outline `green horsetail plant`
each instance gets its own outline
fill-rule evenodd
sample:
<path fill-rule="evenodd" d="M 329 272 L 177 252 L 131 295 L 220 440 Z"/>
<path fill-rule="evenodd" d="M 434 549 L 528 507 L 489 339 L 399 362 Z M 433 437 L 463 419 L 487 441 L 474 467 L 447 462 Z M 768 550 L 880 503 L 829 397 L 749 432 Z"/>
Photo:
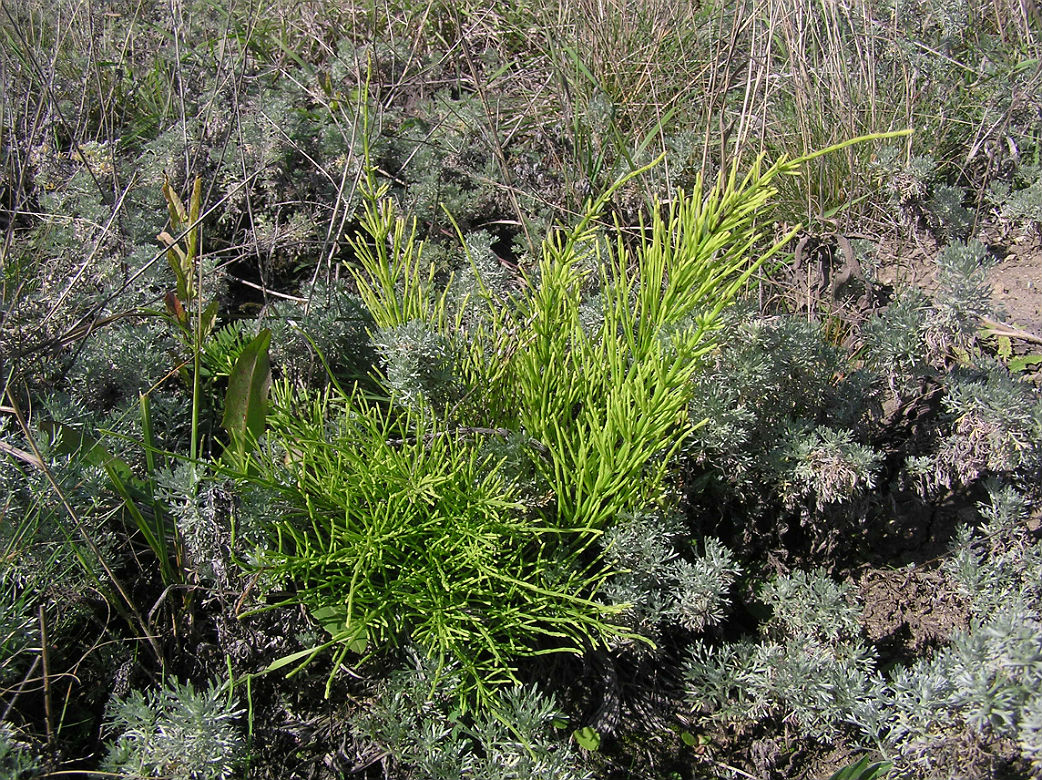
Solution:
<path fill-rule="evenodd" d="M 422 259 L 423 243 L 416 240 L 416 219 L 410 222 L 396 212 L 393 202 L 387 198 L 389 187 L 385 184 L 378 187 L 370 181 L 371 188 L 363 190 L 364 203 L 360 234 L 347 238 L 361 265 L 350 269 L 360 295 L 378 328 L 389 328 L 417 321 L 445 326 L 446 289 L 436 296 L 434 289 L 435 268 L 430 265 L 424 273 Z"/>
<path fill-rule="evenodd" d="M 447 286 L 436 296 L 434 291 L 435 269 L 430 264 L 424 272 L 422 259 L 423 243 L 416 240 L 416 219 L 407 220 L 398 213 L 394 203 L 388 196 L 390 188 L 386 182 L 378 185 L 370 145 L 371 124 L 368 107 L 370 70 L 361 90 L 361 143 L 363 148 L 365 181 L 361 184 L 363 207 L 359 232 L 346 238 L 361 267 L 349 267 L 359 293 L 369 311 L 377 328 L 392 328 L 414 322 L 439 325 L 439 330 L 445 328 Z"/>
<path fill-rule="evenodd" d="M 506 393 L 518 399 L 518 425 L 545 447 L 550 457 L 537 462 L 556 495 L 559 520 L 565 528 L 580 524 L 598 533 L 618 515 L 658 501 L 670 458 L 686 438 L 688 407 L 700 358 L 713 346 L 710 335 L 723 308 L 734 298 L 751 275 L 793 235 L 792 231 L 763 254 L 749 256 L 760 235 L 755 223 L 756 213 L 774 195 L 773 179 L 798 172 L 798 164 L 781 162 L 763 171 L 759 162 L 741 181 L 734 169 L 706 191 L 700 177 L 694 193 L 682 193 L 664 210 L 659 206 L 635 253 L 626 248 L 620 235 L 613 249 L 602 247 L 593 218 L 604 205 L 603 198 L 591 204 L 587 217 L 573 230 L 551 237 L 545 244 L 537 278 L 528 281 L 533 293 L 519 304 L 513 325 L 522 336 L 510 362 Z M 600 326 L 591 334 L 581 317 L 591 252 L 600 269 Z"/>
<path fill-rule="evenodd" d="M 509 356 L 501 392 L 518 415 L 504 424 L 518 424 L 550 457 L 535 461 L 556 493 L 559 520 L 564 527 L 581 526 L 598 533 L 621 512 L 637 510 L 659 500 L 669 461 L 691 431 L 687 413 L 701 359 L 713 346 L 712 334 L 722 313 L 757 270 L 800 230 L 799 224 L 765 251 L 756 251 L 763 237 L 758 212 L 769 204 L 782 177 L 798 175 L 807 161 L 857 142 L 889 136 L 861 137 L 800 159 L 781 160 L 765 168 L 762 158 L 741 178 L 735 164 L 708 187 L 700 173 L 692 193 L 680 192 L 667 208 L 657 203 L 649 230 L 643 230 L 640 245 L 631 253 L 619 232 L 614 249 L 602 248 L 595 222 L 615 188 L 591 202 L 577 227 L 554 234 L 545 242 L 537 276 L 526 280 L 530 295 L 520 300 L 507 326 L 519 341 Z M 600 298 L 602 313 L 600 326 L 591 334 L 581 317 L 591 252 L 601 269 Z"/>
<path fill-rule="evenodd" d="M 537 512 L 527 511 L 482 445 L 485 434 L 448 430 L 428 413 L 391 411 L 333 387 L 320 394 L 294 391 L 286 380 L 274 384 L 266 441 L 255 461 L 257 479 L 281 495 L 289 508 L 274 528 L 273 548 L 265 555 L 264 568 L 296 584 L 296 593 L 281 605 L 303 603 L 332 636 L 328 643 L 277 661 L 271 669 L 307 661 L 324 648 L 337 644 L 335 669 L 348 652 L 362 653 L 392 646 L 415 645 L 442 667 L 450 663 L 463 677 L 460 694 L 465 702 L 483 702 L 494 686 L 515 681 L 514 662 L 517 657 L 559 652 L 579 652 L 583 646 L 622 632 L 608 621 L 619 609 L 590 600 L 605 575 L 597 569 L 590 571 L 566 545 L 567 537 Z"/>
<path fill-rule="evenodd" d="M 707 189 L 702 183 L 657 212 L 634 251 L 619 237 L 612 248 L 603 245 L 597 220 L 614 189 L 591 202 L 577 226 L 550 234 L 538 267 L 515 298 L 497 300 L 479 280 L 478 291 L 488 312 L 467 329 L 462 314 L 448 315 L 446 292 L 422 263 L 422 246 L 369 175 L 363 233 L 351 241 L 362 267 L 351 272 L 380 332 L 438 337 L 452 356 L 465 399 L 446 414 L 429 404 L 376 403 L 336 385 L 320 394 L 294 393 L 288 380 L 275 385 L 266 440 L 250 457 L 247 478 L 281 494 L 288 509 L 271 527 L 274 545 L 262 564 L 272 574 L 294 584 L 295 592 L 279 605 L 303 603 L 331 637 L 325 644 L 284 657 L 270 668 L 307 663 L 321 650 L 334 647 L 334 671 L 348 654 L 415 645 L 439 664 L 461 670 L 461 706 L 488 703 L 494 687 L 515 681 L 516 658 L 546 653 L 571 652 L 628 634 L 617 617 L 628 605 L 606 604 L 600 592 L 613 567 L 593 544 L 620 514 L 661 502 L 669 461 L 691 430 L 687 412 L 700 360 L 710 348 L 719 316 L 750 277 L 793 233 L 758 254 L 757 211 L 771 201 L 778 177 L 798 174 L 801 160 L 756 166 L 740 179 L 735 168 Z M 488 440 L 503 437 L 523 441 L 553 500 L 527 504 Z M 379 378 L 395 401 L 394 375 Z M 461 409 L 474 418 L 455 418 Z"/>

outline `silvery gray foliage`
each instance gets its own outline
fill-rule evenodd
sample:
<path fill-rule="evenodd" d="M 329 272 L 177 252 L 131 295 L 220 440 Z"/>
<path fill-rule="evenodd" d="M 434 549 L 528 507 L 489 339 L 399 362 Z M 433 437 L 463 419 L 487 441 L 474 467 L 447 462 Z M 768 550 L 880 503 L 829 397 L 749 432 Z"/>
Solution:
<path fill-rule="evenodd" d="M 21 739 L 15 726 L 5 721 L 0 721 L 0 780 L 26 780 L 41 775 L 38 759 L 33 753 L 29 745 Z"/>
<path fill-rule="evenodd" d="M 833 646 L 857 640 L 860 630 L 859 621 L 861 610 L 849 585 L 832 580 L 824 571 L 806 572 L 797 570 L 788 575 L 772 578 L 760 590 L 759 597 L 772 612 L 771 618 L 765 625 L 765 633 L 780 638 L 797 636 L 820 645 Z"/>
<path fill-rule="evenodd" d="M 604 324 L 604 297 L 599 291 L 583 300 L 578 312 L 580 324 L 585 334 L 591 338 L 596 338 Z"/>
<path fill-rule="evenodd" d="M 566 741 L 566 732 L 560 733 L 555 723 L 564 723 L 552 697 L 544 695 L 535 688 L 516 686 L 502 691 L 497 695 L 499 712 L 484 711 L 476 716 L 470 728 L 478 756 L 472 769 L 473 777 L 485 780 L 539 780 L 543 778 L 558 778 L 562 780 L 588 780 L 594 774 L 582 768 L 580 756 Z"/>
<path fill-rule="evenodd" d="M 715 538 L 707 537 L 704 541 L 704 551 L 693 560 L 677 560 L 672 568 L 672 596 L 666 612 L 668 617 L 690 631 L 700 631 L 723 620 L 728 602 L 727 598 L 734 581 L 741 573 L 741 568 L 734 559 L 733 553 Z"/>
<path fill-rule="evenodd" d="M 931 658 L 894 672 L 882 692 L 882 708 L 887 713 L 881 743 L 895 762 L 904 769 L 931 776 L 964 768 L 969 755 L 989 756 L 988 748 L 1005 740 L 1010 746 L 1020 741 L 1027 759 L 1037 760 L 1037 720 L 1039 692 L 1042 688 L 1042 622 L 1015 609 L 1005 611 L 954 636 L 950 645 Z"/>
<path fill-rule="evenodd" d="M 903 207 L 922 201 L 926 196 L 932 184 L 937 178 L 937 162 L 930 156 L 914 156 L 906 160 L 905 150 L 893 145 L 884 145 L 879 149 L 870 167 L 880 175 L 880 183 L 894 204 Z"/>
<path fill-rule="evenodd" d="M 944 569 L 966 596 L 971 620 L 968 629 L 956 633 L 946 647 L 910 666 L 896 669 L 880 692 L 876 711 L 885 714 L 867 733 L 888 752 L 903 771 L 930 776 L 966 769 L 972 755 L 980 774 L 989 762 L 1000 763 L 1008 752 L 1019 750 L 1023 758 L 1040 768 L 1040 742 L 1042 674 L 1042 548 L 1026 529 L 1031 506 L 1025 496 L 1009 485 L 989 483 L 989 500 L 980 504 L 982 527 L 961 529 L 952 555 Z"/>
<path fill-rule="evenodd" d="M 104 470 L 80 457 L 81 451 L 93 445 L 80 443 L 79 433 L 93 433 L 94 418 L 79 404 L 65 397 L 54 395 L 40 400 L 30 431 L 48 469 L 62 494 L 59 498 L 47 475 L 41 470 L 5 455 L 0 468 L 0 504 L 4 518 L 11 518 L 13 522 L 0 522 L 0 548 L 5 550 L 3 576 L 31 604 L 59 602 L 63 607 L 56 613 L 63 618 L 71 617 L 96 578 L 104 575 L 103 562 L 94 556 L 82 557 L 76 547 L 80 542 L 63 501 L 74 507 L 83 526 L 91 528 L 92 540 L 102 555 L 110 562 L 117 542 L 106 522 L 112 509 L 112 497 Z M 0 426 L 6 442 L 26 451 L 32 449 L 15 425 L 9 423 Z M 69 426 L 66 430 L 51 423 L 69 420 Z"/>
<path fill-rule="evenodd" d="M 868 443 L 870 425 L 886 392 L 884 383 L 868 362 L 855 362 L 818 323 L 784 315 L 762 317 L 739 311 L 727 314 L 719 346 L 706 369 L 698 374 L 690 411 L 692 422 L 701 423 L 691 435 L 686 451 L 696 468 L 694 483 L 711 513 L 717 503 L 743 518 L 739 525 L 746 540 L 781 538 L 798 526 L 807 544 L 816 552 L 827 551 L 839 544 L 844 532 L 863 523 L 882 458 Z"/>
<path fill-rule="evenodd" d="M 202 688 L 172 680 L 145 693 L 133 689 L 125 698 L 115 697 L 107 705 L 104 732 L 109 738 L 108 748 L 101 769 L 125 777 L 165 777 L 174 780 L 225 780 L 234 776 L 236 768 L 244 753 L 244 740 L 235 722 L 242 713 L 229 698 L 224 686 L 215 681 Z"/>
<path fill-rule="evenodd" d="M 777 488 L 784 505 L 794 507 L 812 499 L 819 513 L 830 505 L 848 501 L 873 487 L 882 456 L 869 447 L 855 442 L 852 431 L 821 425 L 807 429 L 793 426 L 788 429 L 771 455 L 771 462 L 776 472 Z"/>
<path fill-rule="evenodd" d="M 781 644 L 766 642 L 741 642 L 715 647 L 696 641 L 685 665 L 686 696 L 695 713 L 707 722 L 749 724 L 768 719 L 787 718 L 798 724 L 803 734 L 827 742 L 837 739 L 847 724 L 856 722 L 872 699 L 879 684 L 872 650 L 858 643 L 829 648 L 795 638 Z"/>
<path fill-rule="evenodd" d="M 967 362 L 966 350 L 976 350 L 981 316 L 992 316 L 991 288 L 987 280 L 988 271 L 996 260 L 979 241 L 955 241 L 938 254 L 936 277 L 938 288 L 930 297 L 915 287 L 901 290 L 883 311 L 873 315 L 861 328 L 862 347 L 861 354 L 867 367 L 887 384 L 894 397 L 907 397 L 918 389 L 924 377 L 931 377 L 949 368 L 953 358 L 960 356 L 963 363 Z"/>
<path fill-rule="evenodd" d="M 229 492 L 207 475 L 205 467 L 197 464 L 179 463 L 173 467 L 159 470 L 156 476 L 156 497 L 170 512 L 178 535 L 189 558 L 182 564 L 200 581 L 220 587 L 228 586 L 231 538 L 228 516 L 233 501 Z"/>
<path fill-rule="evenodd" d="M 1020 718 L 1020 711 L 1030 698 L 1042 688 L 1042 624 L 1021 612 L 1007 610 L 976 630 L 960 633 L 941 657 L 947 664 L 947 672 L 954 685 L 948 700 L 949 708 L 962 715 L 969 726 L 985 734 L 1007 737 L 1014 734 Z"/>
<path fill-rule="evenodd" d="M 416 107 L 417 112 L 403 121 L 400 130 L 390 139 L 390 153 L 410 162 L 398 172 L 397 181 L 405 180 L 406 186 L 399 197 L 404 211 L 415 216 L 423 224 L 445 224 L 445 211 L 460 223 L 480 222 L 496 210 L 494 205 L 499 195 L 493 183 L 501 180 L 495 157 L 482 140 L 487 117 L 478 98 L 470 93 L 456 94 L 447 89 L 440 89 Z"/>
<path fill-rule="evenodd" d="M 171 328 L 157 319 L 153 318 L 136 323 L 119 321 L 97 330 L 77 345 L 73 364 L 68 371 L 69 389 L 72 396 L 95 410 L 106 410 L 129 400 L 136 404 L 138 395 L 148 390 L 167 375 L 176 361 L 176 343 L 171 336 Z"/>
<path fill-rule="evenodd" d="M 697 638 L 691 645 L 684 669 L 686 699 L 696 715 L 710 722 L 723 723 L 742 723 L 757 720 L 768 712 L 770 705 L 765 684 L 767 679 L 761 675 L 768 670 L 759 657 L 761 646 L 751 640 L 713 645 Z"/>
<path fill-rule="evenodd" d="M 763 637 L 759 642 L 743 641 L 712 646 L 696 640 L 685 665 L 686 697 L 696 714 L 710 722 L 750 723 L 769 718 L 787 718 L 799 724 L 803 734 L 828 742 L 837 738 L 845 727 L 871 715 L 871 707 L 880 685 L 873 651 L 859 638 L 858 623 L 860 612 L 847 587 L 831 581 L 825 574 L 797 572 L 790 576 L 774 578 L 761 592 L 760 596 L 775 614 L 763 627 Z"/>
<path fill-rule="evenodd" d="M 1008 226 L 1037 225 L 1042 222 L 1042 166 L 1026 164 L 1018 165 L 1013 180 L 1013 186 L 1008 182 L 993 181 L 987 191 L 988 199 L 1003 222 Z"/>
<path fill-rule="evenodd" d="M 937 257 L 937 280 L 939 288 L 926 322 L 925 339 L 927 346 L 936 354 L 946 353 L 953 348 L 964 348 L 975 340 L 980 324 L 979 319 L 992 313 L 991 289 L 987 281 L 987 273 L 996 261 L 980 241 L 972 240 L 966 243 L 957 241 L 944 248 Z"/>
<path fill-rule="evenodd" d="M 497 301 L 504 306 L 515 282 L 514 275 L 498 258 L 493 251 L 494 236 L 484 229 L 466 234 L 461 252 L 463 256 L 453 273 L 448 300 L 454 317 L 458 318 L 465 332 L 470 332 L 486 322 L 488 317 L 486 297 L 491 296 L 495 306 Z"/>
<path fill-rule="evenodd" d="M 1039 447 L 1042 430 L 1042 398 L 1030 384 L 1013 377 L 1005 367 L 984 359 L 980 368 L 962 368 L 951 373 L 943 401 L 948 427 L 941 437 L 934 453 L 909 459 L 908 468 L 911 475 L 917 478 L 925 491 L 969 485 L 980 478 L 992 476 L 1030 475 L 1037 469 L 1040 455 Z"/>
<path fill-rule="evenodd" d="M 424 324 L 417 320 L 402 325 L 378 329 L 373 338 L 373 343 L 380 356 L 385 384 L 395 400 L 403 406 L 416 409 L 431 404 L 443 403 L 451 398 L 454 391 L 454 349 L 449 339 L 431 330 Z"/>
<path fill-rule="evenodd" d="M 460 682 L 453 670 L 438 669 L 436 663 L 414 655 L 408 668 L 397 670 L 384 681 L 365 712 L 354 718 L 352 725 L 360 741 L 387 753 L 394 766 L 394 777 L 404 780 L 458 780 L 463 777 L 485 780 L 584 780 L 593 776 L 579 767 L 579 756 L 562 738 L 556 736 L 554 723 L 561 718 L 552 698 L 533 688 L 517 687 L 497 691 L 495 705 L 467 715 L 460 714 L 452 691 Z"/>
<path fill-rule="evenodd" d="M 641 634 L 654 638 L 666 622 L 697 632 L 723 620 L 730 588 L 741 571 L 731 551 L 713 537 L 705 538 L 703 552 L 684 558 L 678 548 L 684 532 L 681 516 L 671 514 L 642 513 L 620 519 L 606 531 L 604 543 L 607 557 L 616 571 L 603 590 L 603 595 L 610 603 L 631 605 L 623 619 Z M 632 643 L 634 649 L 648 648 L 644 643 Z"/>
<path fill-rule="evenodd" d="M 1030 761 L 1036 772 L 1042 773 L 1042 693 L 1038 693 L 1030 699 L 1021 712 L 1021 718 L 1019 726 L 1018 740 L 1023 756 Z"/>
<path fill-rule="evenodd" d="M 899 398 L 909 395 L 918 388 L 921 378 L 930 370 L 931 356 L 925 342 L 925 323 L 930 310 L 930 301 L 924 293 L 916 288 L 907 288 L 900 291 L 883 311 L 872 316 L 862 327 L 863 355 L 867 363 L 879 373 L 893 396 Z"/>
<path fill-rule="evenodd" d="M 1032 506 L 1026 498 L 1010 485 L 989 484 L 989 500 L 979 506 L 984 523 L 979 530 L 966 525 L 959 530 L 953 555 L 946 561 L 945 568 L 966 598 L 974 619 L 983 622 L 1011 608 L 1019 608 L 1037 616 L 1042 613 L 1042 546 L 1033 541 L 1026 527 Z"/>
<path fill-rule="evenodd" d="M 620 518 L 606 530 L 603 542 L 606 557 L 616 572 L 602 590 L 604 598 L 611 603 L 623 603 L 631 605 L 624 618 L 631 627 L 646 635 L 655 635 L 670 606 L 672 586 L 675 580 L 674 567 L 679 559 L 675 543 L 682 530 L 680 517 L 674 514 L 643 513 Z"/>
<path fill-rule="evenodd" d="M 713 362 L 696 377 L 697 390 L 690 410 L 692 422 L 702 423 L 692 436 L 688 452 L 721 476 L 732 489 L 756 495 L 761 492 L 769 454 L 794 425 L 813 423 L 843 428 L 856 428 L 871 397 L 864 383 L 864 377 L 852 369 L 844 352 L 826 339 L 819 324 L 784 315 L 767 318 L 754 317 L 738 308 L 724 315 L 720 347 Z"/>
<path fill-rule="evenodd" d="M 338 378 L 366 374 L 373 358 L 368 331 L 372 320 L 358 296 L 351 293 L 345 284 L 318 282 L 311 291 L 309 304 L 283 301 L 272 305 L 261 317 L 260 325 L 272 331 L 270 354 L 271 363 L 282 375 L 311 386 L 320 385 L 327 380 L 326 367 Z"/>
<path fill-rule="evenodd" d="M 939 233 L 948 237 L 963 239 L 969 234 L 973 226 L 974 214 L 962 204 L 967 194 L 962 187 L 940 184 L 935 187 L 931 196 L 925 205 L 927 212 L 932 216 Z"/>

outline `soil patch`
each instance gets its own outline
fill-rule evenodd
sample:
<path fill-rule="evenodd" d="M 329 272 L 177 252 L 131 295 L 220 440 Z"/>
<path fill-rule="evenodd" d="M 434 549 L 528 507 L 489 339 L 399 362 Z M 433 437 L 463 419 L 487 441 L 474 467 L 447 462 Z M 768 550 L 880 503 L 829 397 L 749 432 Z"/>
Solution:
<path fill-rule="evenodd" d="M 993 287 L 993 299 L 998 305 L 999 313 L 1003 320 L 1036 336 L 1042 335 L 1042 242 L 1036 234 L 1018 236 L 1004 246 L 1005 253 L 1001 260 L 989 273 L 988 277 Z"/>
<path fill-rule="evenodd" d="M 910 661 L 946 643 L 954 632 L 968 627 L 968 611 L 963 599 L 946 584 L 945 577 L 936 568 L 928 570 L 921 567 L 911 566 L 899 569 L 872 568 L 865 571 L 856 583 L 863 606 L 862 622 L 867 638 L 877 647 L 883 667 Z"/>
<path fill-rule="evenodd" d="M 1034 231 L 1011 234 L 988 228 L 981 231 L 981 239 L 999 261 L 988 273 L 996 319 L 1036 337 L 1042 337 L 1042 238 Z M 879 281 L 899 289 L 911 284 L 932 295 L 937 293 L 936 273 L 937 269 L 936 257 L 944 246 L 928 235 L 920 234 L 911 239 L 902 241 L 895 240 L 881 243 L 876 255 L 881 264 L 876 274 Z M 1033 352 L 1039 352 L 1039 343 L 1033 343 Z"/>

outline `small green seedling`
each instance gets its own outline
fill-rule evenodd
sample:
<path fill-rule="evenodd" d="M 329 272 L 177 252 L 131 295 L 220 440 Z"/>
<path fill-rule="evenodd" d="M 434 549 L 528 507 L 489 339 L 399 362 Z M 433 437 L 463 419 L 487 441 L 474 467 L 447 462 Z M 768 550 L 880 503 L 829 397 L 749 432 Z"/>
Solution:
<path fill-rule="evenodd" d="M 588 751 L 597 751 L 601 743 L 601 735 L 594 729 L 588 726 L 577 729 L 573 732 L 573 736 L 578 745 Z"/>

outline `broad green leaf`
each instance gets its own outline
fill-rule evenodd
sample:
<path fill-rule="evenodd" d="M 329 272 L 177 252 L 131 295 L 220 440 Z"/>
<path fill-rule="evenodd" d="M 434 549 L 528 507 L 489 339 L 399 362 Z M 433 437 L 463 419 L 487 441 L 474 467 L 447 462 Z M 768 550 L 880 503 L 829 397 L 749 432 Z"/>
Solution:
<path fill-rule="evenodd" d="M 839 770 L 831 776 L 829 780 L 881 780 L 886 777 L 893 765 L 889 762 L 882 762 L 870 763 L 869 755 L 864 755 L 858 761 Z"/>
<path fill-rule="evenodd" d="M 164 175 L 164 181 L 162 187 L 163 194 L 167 202 L 173 230 L 178 234 L 187 221 L 188 216 L 183 204 L 176 192 L 170 185 L 169 178 Z"/>
<path fill-rule="evenodd" d="M 595 751 L 599 749 L 601 742 L 601 737 L 599 733 L 591 727 L 585 727 L 574 730 L 573 736 L 578 744 L 586 750 Z"/>
<path fill-rule="evenodd" d="M 350 651 L 356 653 L 363 653 L 367 645 L 367 636 L 364 624 L 351 625 L 350 617 L 346 613 L 346 609 L 332 606 L 323 606 L 311 610 L 311 614 L 336 641 L 344 642 Z"/>
<path fill-rule="evenodd" d="M 199 253 L 199 245 L 200 231 L 198 223 L 201 210 L 201 190 L 202 180 L 200 176 L 195 178 L 190 203 L 190 209 L 188 217 L 188 222 L 191 226 L 187 239 L 188 243 L 188 249 L 187 253 L 189 264 L 189 272 L 193 268 L 195 259 Z"/>
<path fill-rule="evenodd" d="M 1042 364 L 1042 355 L 1033 354 L 1016 357 L 1013 357 L 1008 360 L 1008 366 L 1011 372 L 1015 373 L 1019 373 L 1027 371 L 1031 367 Z"/>
<path fill-rule="evenodd" d="M 310 648 L 284 656 L 273 661 L 264 669 L 264 673 L 272 672 L 299 661 L 303 661 L 302 666 L 308 663 L 319 653 L 328 647 L 332 643 L 327 643 L 315 648 Z"/>
<path fill-rule="evenodd" d="M 268 352 L 271 338 L 271 331 L 265 328 L 242 351 L 229 377 L 222 426 L 230 435 L 229 450 L 240 465 L 247 452 L 247 447 L 256 442 L 263 432 L 267 416 L 268 394 L 271 383 L 271 372 Z"/>

